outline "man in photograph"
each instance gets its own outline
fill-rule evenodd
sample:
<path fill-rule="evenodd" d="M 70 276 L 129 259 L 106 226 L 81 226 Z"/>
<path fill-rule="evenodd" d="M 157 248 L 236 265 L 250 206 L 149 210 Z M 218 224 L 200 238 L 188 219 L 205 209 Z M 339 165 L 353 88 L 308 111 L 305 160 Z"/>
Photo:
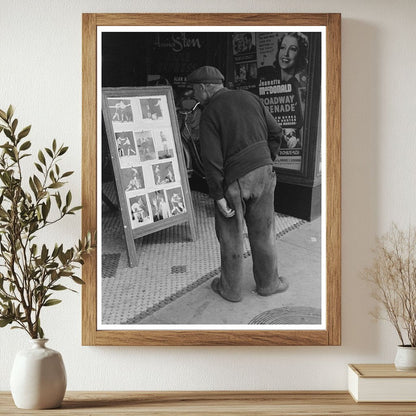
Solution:
<path fill-rule="evenodd" d="M 250 33 L 246 33 L 243 35 L 245 50 L 245 52 L 256 52 L 256 48 L 254 44 L 253 43 L 252 34 Z"/>
<path fill-rule="evenodd" d="M 200 123 L 200 145 L 210 196 L 215 200 L 215 226 L 221 253 L 221 276 L 213 280 L 211 286 L 214 291 L 228 301 L 237 302 L 242 300 L 243 256 L 244 220 L 247 226 L 253 261 L 253 271 L 257 293 L 262 296 L 266 296 L 285 291 L 288 287 L 288 280 L 278 275 L 276 238 L 274 214 L 274 197 L 276 178 L 273 166 L 282 138 L 282 129 L 256 95 L 242 90 L 229 90 L 223 86 L 224 76 L 216 67 L 205 66 L 197 69 L 188 76 L 188 82 L 192 84 L 194 96 L 204 107 Z"/>

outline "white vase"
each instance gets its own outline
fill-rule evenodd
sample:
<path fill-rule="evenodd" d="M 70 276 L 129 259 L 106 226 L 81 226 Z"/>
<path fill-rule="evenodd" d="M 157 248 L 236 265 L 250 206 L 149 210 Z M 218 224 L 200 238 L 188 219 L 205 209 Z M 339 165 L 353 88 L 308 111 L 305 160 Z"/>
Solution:
<path fill-rule="evenodd" d="M 17 353 L 12 369 L 10 383 L 11 391 L 16 407 L 24 409 L 45 409 L 56 408 L 61 405 L 66 389 L 66 373 L 61 354 L 45 346 L 47 339 L 31 339 L 31 348 Z"/>
<path fill-rule="evenodd" d="M 398 346 L 396 356 L 394 362 L 396 369 L 400 371 L 416 371 L 416 347 L 406 346 Z"/>

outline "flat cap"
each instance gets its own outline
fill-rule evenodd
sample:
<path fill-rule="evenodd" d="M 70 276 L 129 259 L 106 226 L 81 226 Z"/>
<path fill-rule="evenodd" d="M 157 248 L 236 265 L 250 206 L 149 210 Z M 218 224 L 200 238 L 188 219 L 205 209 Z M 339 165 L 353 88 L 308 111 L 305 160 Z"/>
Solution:
<path fill-rule="evenodd" d="M 188 83 L 194 84 L 195 83 L 205 83 L 220 84 L 224 81 L 224 77 L 220 71 L 216 68 L 212 66 L 203 66 L 193 71 L 187 78 Z"/>

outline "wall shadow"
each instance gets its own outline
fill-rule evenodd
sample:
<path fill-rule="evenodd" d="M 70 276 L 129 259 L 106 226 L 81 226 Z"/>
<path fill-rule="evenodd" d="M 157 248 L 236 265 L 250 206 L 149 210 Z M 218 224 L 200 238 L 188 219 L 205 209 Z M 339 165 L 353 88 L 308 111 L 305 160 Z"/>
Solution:
<path fill-rule="evenodd" d="M 362 269 L 370 265 L 374 243 L 374 237 L 378 232 L 379 213 L 378 202 L 380 198 L 381 186 L 379 179 L 379 147 L 378 138 L 380 134 L 380 71 L 376 63 L 381 61 L 382 48 L 380 38 L 380 28 L 363 21 L 347 18 L 342 20 L 342 236 L 342 328 L 344 352 L 359 355 L 361 360 L 366 355 L 373 356 L 377 354 L 377 349 L 380 342 L 375 321 L 369 314 L 373 306 L 370 287 L 360 276 Z"/>

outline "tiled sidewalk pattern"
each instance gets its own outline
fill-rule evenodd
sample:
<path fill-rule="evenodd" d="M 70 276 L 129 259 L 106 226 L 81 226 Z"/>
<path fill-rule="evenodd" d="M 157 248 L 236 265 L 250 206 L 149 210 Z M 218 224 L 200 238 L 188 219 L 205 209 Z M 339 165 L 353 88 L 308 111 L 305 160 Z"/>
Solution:
<path fill-rule="evenodd" d="M 129 268 L 120 213 L 103 209 L 102 228 L 103 241 L 102 248 L 102 298 L 103 324 L 122 324 L 134 322 L 151 314 L 187 293 L 218 274 L 220 269 L 220 256 L 219 247 L 215 234 L 212 200 L 204 193 L 192 192 L 198 237 L 197 241 L 191 241 L 187 224 L 178 225 L 136 240 L 136 248 L 138 252 L 140 265 L 135 268 Z M 288 232 L 301 226 L 305 222 L 295 218 L 276 214 L 277 237 L 281 237 Z M 106 187 L 107 195 L 115 191 Z M 245 245 L 249 256 L 248 239 Z"/>

